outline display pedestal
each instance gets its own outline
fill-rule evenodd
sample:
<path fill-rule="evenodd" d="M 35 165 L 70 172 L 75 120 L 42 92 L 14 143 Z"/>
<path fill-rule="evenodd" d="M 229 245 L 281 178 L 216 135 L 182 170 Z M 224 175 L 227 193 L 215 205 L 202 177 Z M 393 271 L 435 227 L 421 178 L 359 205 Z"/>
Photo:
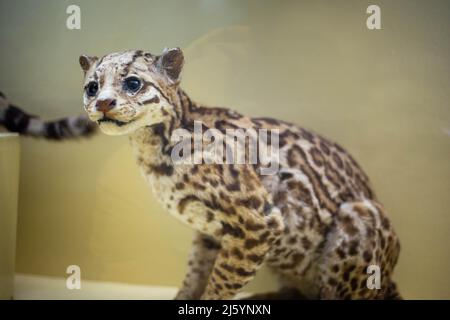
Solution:
<path fill-rule="evenodd" d="M 16 134 L 4 133 L 0 133 L 0 299 L 13 299 L 15 264 L 17 213 L 18 205 L 19 176 L 20 162 L 20 137 Z"/>

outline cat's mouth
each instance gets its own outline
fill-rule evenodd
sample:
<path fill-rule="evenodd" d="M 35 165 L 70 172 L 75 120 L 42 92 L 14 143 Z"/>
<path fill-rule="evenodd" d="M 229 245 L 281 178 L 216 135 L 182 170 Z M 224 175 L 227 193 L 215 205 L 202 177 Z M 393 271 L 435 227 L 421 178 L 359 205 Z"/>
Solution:
<path fill-rule="evenodd" d="M 133 121 L 133 120 L 126 122 L 110 118 L 104 115 L 101 119 L 97 120 L 98 124 L 107 122 L 116 124 L 118 126 L 122 126 L 128 124 Z"/>

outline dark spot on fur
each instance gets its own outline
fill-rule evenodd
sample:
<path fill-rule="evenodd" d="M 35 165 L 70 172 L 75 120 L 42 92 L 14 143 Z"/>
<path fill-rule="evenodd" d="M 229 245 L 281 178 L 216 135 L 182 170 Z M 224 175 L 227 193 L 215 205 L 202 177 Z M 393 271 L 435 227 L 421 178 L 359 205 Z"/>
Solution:
<path fill-rule="evenodd" d="M 296 265 L 304 259 L 304 254 L 300 253 L 296 253 L 292 255 L 292 261 L 293 265 Z"/>
<path fill-rule="evenodd" d="M 198 171 L 199 170 L 198 165 L 194 165 L 191 169 L 190 171 L 192 175 L 195 175 Z"/>
<path fill-rule="evenodd" d="M 246 238 L 244 245 L 246 249 L 251 249 L 259 245 L 260 243 L 261 242 L 257 239 L 252 238 L 248 238 L 247 240 Z"/>
<path fill-rule="evenodd" d="M 245 223 L 245 229 L 246 229 L 250 231 L 257 231 L 261 230 L 265 228 L 265 225 L 261 223 L 254 222 L 249 220 L 248 219 Z"/>
<path fill-rule="evenodd" d="M 292 178 L 293 176 L 293 174 L 292 173 L 282 172 L 278 175 L 280 176 L 280 181 L 281 181 Z"/>
<path fill-rule="evenodd" d="M 344 281 L 347 281 L 348 282 L 350 278 L 350 272 L 346 271 L 343 273 L 343 277 Z"/>
<path fill-rule="evenodd" d="M 223 269 L 229 272 L 230 272 L 230 273 L 235 271 L 234 267 L 231 266 L 225 263 L 221 263 L 220 266 Z"/>
<path fill-rule="evenodd" d="M 334 162 L 335 162 L 338 167 L 338 168 L 342 169 L 343 167 L 343 162 L 339 155 L 337 153 L 333 152 L 332 154 L 332 158 Z"/>
<path fill-rule="evenodd" d="M 233 183 L 226 185 L 226 189 L 231 192 L 241 191 L 240 190 L 240 184 L 238 180 L 234 181 Z"/>
<path fill-rule="evenodd" d="M 346 161 L 345 160 L 344 165 L 345 171 L 347 175 L 351 178 L 353 175 L 353 170 L 350 164 Z"/>
<path fill-rule="evenodd" d="M 239 289 L 244 285 L 239 283 L 235 283 L 231 285 L 233 289 Z"/>
<path fill-rule="evenodd" d="M 206 187 L 203 185 L 197 182 L 193 182 L 192 185 L 192 186 L 194 189 L 203 191 L 206 190 Z"/>
<path fill-rule="evenodd" d="M 185 186 L 184 183 L 180 182 L 179 182 L 175 184 L 175 188 L 178 190 L 182 190 Z"/>
<path fill-rule="evenodd" d="M 261 206 L 261 200 L 258 198 L 254 196 L 250 196 L 250 197 L 243 199 L 237 199 L 236 201 L 236 205 L 246 207 L 246 208 L 257 209 Z"/>
<path fill-rule="evenodd" d="M 231 254 L 240 260 L 242 260 L 244 257 L 243 253 L 237 248 L 236 247 L 231 250 Z"/>
<path fill-rule="evenodd" d="M 363 257 L 365 261 L 365 262 L 369 263 L 372 259 L 372 254 L 371 252 L 366 250 L 366 251 L 363 252 Z"/>
<path fill-rule="evenodd" d="M 209 238 L 205 237 L 203 237 L 202 240 L 204 247 L 208 249 L 213 250 L 211 249 L 217 250 L 221 248 L 221 245 L 215 241 Z"/>
<path fill-rule="evenodd" d="M 328 284 L 331 286 L 335 287 L 337 284 L 337 283 L 336 279 L 335 279 L 331 277 L 328 279 Z"/>
<path fill-rule="evenodd" d="M 267 222 L 267 226 L 271 229 L 278 229 L 280 226 L 278 222 L 275 218 L 271 217 L 273 218 L 270 218 Z"/>
<path fill-rule="evenodd" d="M 240 227 L 236 226 L 232 226 L 231 224 L 224 222 L 222 222 L 222 234 L 225 235 L 227 234 L 233 236 L 231 237 L 239 238 L 243 238 L 245 237 L 245 233 L 244 232 Z"/>
<path fill-rule="evenodd" d="M 352 256 L 356 255 L 357 253 L 358 255 L 358 248 L 359 244 L 358 240 L 352 240 L 349 244 L 349 248 L 348 253 Z"/>
<path fill-rule="evenodd" d="M 357 279 L 358 278 L 352 278 L 350 282 L 351 289 L 354 291 L 356 290 L 358 286 Z"/>
<path fill-rule="evenodd" d="M 143 101 L 138 104 L 143 105 L 154 103 L 159 103 L 160 101 L 159 97 L 157 96 L 155 96 L 151 98 Z M 164 111 L 167 113 L 167 111 L 163 110 Z"/>
<path fill-rule="evenodd" d="M 261 263 L 263 261 L 264 257 L 265 256 L 262 256 L 254 254 L 249 254 L 248 256 L 247 254 L 247 259 L 248 259 L 253 262 L 257 263 Z"/>
<path fill-rule="evenodd" d="M 297 238 L 294 234 L 293 236 L 289 237 L 287 242 L 291 245 L 295 244 L 297 240 Z"/>
<path fill-rule="evenodd" d="M 265 201 L 264 204 L 263 211 L 264 215 L 267 215 L 271 213 L 273 208 L 273 205 L 267 201 Z"/>
<path fill-rule="evenodd" d="M 389 230 L 390 226 L 390 222 L 389 221 L 386 217 L 382 216 L 381 218 L 382 222 L 382 225 L 385 230 Z"/>
<path fill-rule="evenodd" d="M 315 165 L 319 167 L 322 167 L 324 163 L 324 159 L 321 153 L 316 147 L 312 147 L 310 150 L 310 153 L 312 158 Z"/>
<path fill-rule="evenodd" d="M 239 276 L 246 277 L 252 276 L 256 273 L 255 272 L 254 270 L 250 271 L 248 271 L 240 267 L 238 269 L 237 267 L 235 271 Z"/>
<path fill-rule="evenodd" d="M 309 250 L 311 248 L 312 244 L 310 240 L 306 237 L 304 237 L 306 236 L 302 237 L 301 241 L 303 246 L 305 250 Z"/>
<path fill-rule="evenodd" d="M 338 248 L 337 247 L 336 252 L 340 259 L 344 259 L 346 255 L 344 251 L 340 248 Z"/>
<path fill-rule="evenodd" d="M 214 268 L 214 273 L 220 278 L 225 281 L 228 281 L 228 279 L 218 268 Z"/>
<path fill-rule="evenodd" d="M 218 185 L 219 184 L 218 181 L 214 180 L 210 180 L 209 182 L 212 187 L 216 188 Z"/>
<path fill-rule="evenodd" d="M 354 226 L 353 221 L 353 219 L 349 216 L 345 216 L 341 218 L 341 221 L 343 224 L 344 231 L 351 236 L 354 236 L 358 231 L 358 229 Z"/>
<path fill-rule="evenodd" d="M 189 202 L 196 201 L 200 201 L 200 200 L 197 196 L 193 195 L 188 195 L 181 199 L 178 204 L 178 210 L 180 213 L 181 214 L 184 212 L 185 208 Z"/>
<path fill-rule="evenodd" d="M 330 150 L 328 146 L 328 142 L 327 142 L 323 139 L 321 139 L 320 144 L 320 148 L 326 155 L 330 155 Z"/>
<path fill-rule="evenodd" d="M 206 213 L 206 218 L 207 222 L 211 222 L 214 218 L 214 214 L 210 211 L 208 210 Z"/>

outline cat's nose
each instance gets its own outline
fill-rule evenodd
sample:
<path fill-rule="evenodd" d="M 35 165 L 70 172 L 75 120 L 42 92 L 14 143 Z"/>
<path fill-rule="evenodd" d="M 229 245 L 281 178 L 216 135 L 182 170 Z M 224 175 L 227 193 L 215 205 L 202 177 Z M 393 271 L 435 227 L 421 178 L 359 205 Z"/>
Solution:
<path fill-rule="evenodd" d="M 114 99 L 104 99 L 102 100 L 97 100 L 96 104 L 96 108 L 98 111 L 106 113 L 107 112 L 114 108 L 116 105 L 116 100 Z"/>

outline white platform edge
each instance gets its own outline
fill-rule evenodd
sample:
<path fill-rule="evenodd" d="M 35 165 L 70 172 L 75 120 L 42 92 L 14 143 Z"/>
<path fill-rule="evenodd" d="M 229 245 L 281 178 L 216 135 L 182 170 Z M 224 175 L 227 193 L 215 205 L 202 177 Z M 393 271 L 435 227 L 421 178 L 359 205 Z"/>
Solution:
<path fill-rule="evenodd" d="M 14 299 L 19 300 L 111 300 L 115 299 L 122 300 L 128 300 L 132 299 L 139 300 L 150 300 L 154 299 L 165 300 L 173 299 L 177 292 L 177 288 L 171 287 L 149 286 L 110 282 L 106 282 L 87 280 L 81 280 L 81 289 L 75 289 L 71 290 L 66 288 L 66 279 L 62 278 L 25 274 L 15 274 L 15 286 Z"/>
<path fill-rule="evenodd" d="M 136 285 L 123 283 L 86 280 L 81 280 L 81 289 L 75 289 L 71 290 L 66 288 L 66 278 L 51 277 L 36 275 L 16 273 L 14 281 L 14 299 L 17 300 L 173 300 L 179 288 L 167 286 L 154 286 Z M 240 299 L 252 295 L 248 292 L 242 292 L 237 295 L 235 299 Z"/>

